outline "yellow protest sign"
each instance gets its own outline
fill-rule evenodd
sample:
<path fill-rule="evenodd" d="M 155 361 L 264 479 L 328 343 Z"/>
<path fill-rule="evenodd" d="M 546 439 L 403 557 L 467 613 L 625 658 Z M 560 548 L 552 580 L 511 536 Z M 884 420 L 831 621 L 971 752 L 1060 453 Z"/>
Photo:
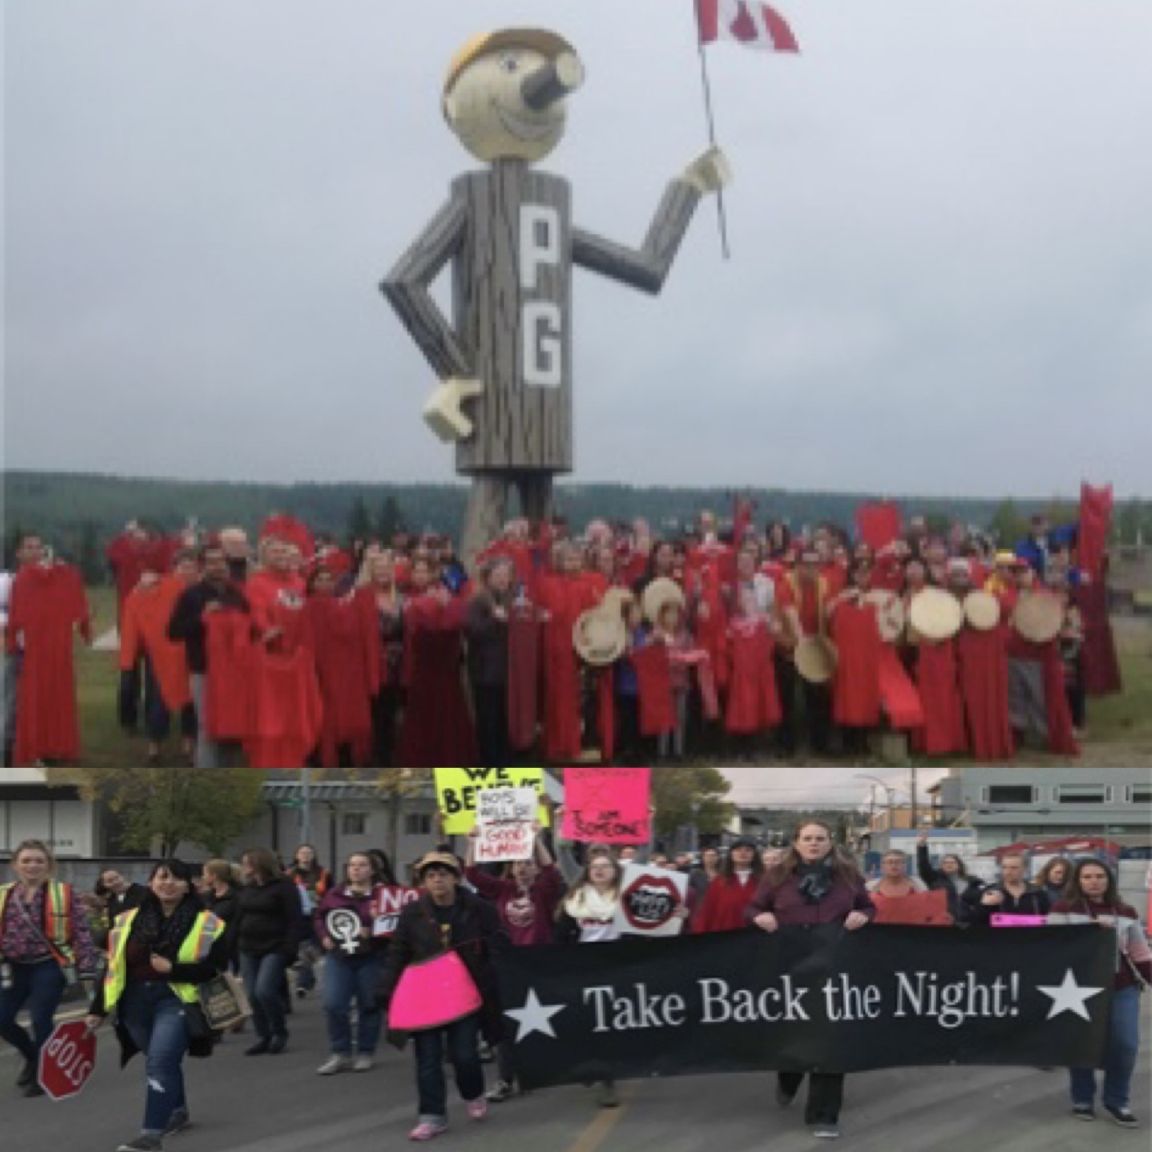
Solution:
<path fill-rule="evenodd" d="M 544 795 L 543 768 L 448 768 L 434 769 L 438 806 L 443 818 L 443 829 L 446 835 L 468 834 L 476 823 L 477 794 L 481 789 L 503 787 L 533 787 L 539 794 Z M 548 809 L 541 803 L 538 810 L 538 818 L 544 827 L 549 823 Z"/>

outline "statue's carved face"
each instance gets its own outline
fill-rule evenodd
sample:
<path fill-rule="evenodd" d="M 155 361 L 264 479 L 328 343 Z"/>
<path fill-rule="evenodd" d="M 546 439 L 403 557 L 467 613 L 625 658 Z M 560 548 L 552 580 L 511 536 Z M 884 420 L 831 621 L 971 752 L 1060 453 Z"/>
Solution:
<path fill-rule="evenodd" d="M 479 57 L 462 70 L 444 98 L 444 116 L 465 148 L 479 160 L 514 159 L 536 161 L 549 154 L 562 137 L 566 118 L 565 100 L 559 99 L 539 111 L 527 106 L 520 88 L 527 77 L 548 63 L 544 54 L 534 49 L 512 47 L 494 50 Z"/>

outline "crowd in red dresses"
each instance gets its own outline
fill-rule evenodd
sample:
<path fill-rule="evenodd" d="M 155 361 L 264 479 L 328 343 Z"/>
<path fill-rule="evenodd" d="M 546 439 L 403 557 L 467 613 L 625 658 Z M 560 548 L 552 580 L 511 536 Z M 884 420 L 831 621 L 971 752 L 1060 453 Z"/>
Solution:
<path fill-rule="evenodd" d="M 1040 566 L 1025 548 L 998 554 L 978 538 L 932 538 L 920 521 L 877 541 L 874 524 L 856 543 L 834 525 L 793 536 L 778 522 L 759 532 L 741 510 L 723 533 L 710 513 L 677 539 L 656 539 L 641 520 L 626 526 L 593 521 L 577 539 L 558 521 L 532 529 L 518 520 L 476 557 L 471 577 L 444 537 L 401 538 L 340 549 L 285 515 L 266 520 L 254 556 L 241 529 L 226 529 L 209 539 L 167 540 L 131 527 L 108 547 L 119 599 L 122 724 L 146 730 L 149 761 L 159 762 L 173 721 L 179 726 L 183 756 L 212 767 L 223 749 L 253 767 L 493 765 L 530 761 L 647 763 L 689 757 L 748 759 L 868 755 L 875 732 L 903 731 L 918 754 L 1007 759 L 1030 737 L 1052 752 L 1074 756 L 1085 694 L 1119 690 L 1103 585 L 1077 569 L 1072 540 L 1045 532 L 1027 543 L 1042 550 Z M 88 612 L 75 568 L 24 557 L 13 584 L 6 644 L 22 660 L 9 763 L 73 762 L 80 757 L 72 666 L 73 629 L 88 635 Z M 939 599 L 918 630 L 913 605 L 926 589 L 962 604 L 975 591 L 995 606 L 991 618 L 972 619 L 959 609 L 953 627 L 938 633 Z M 1020 599 L 1058 604 L 1061 625 L 1054 635 L 1031 639 L 1016 621 Z M 595 619 L 608 646 L 580 645 L 584 627 Z"/>

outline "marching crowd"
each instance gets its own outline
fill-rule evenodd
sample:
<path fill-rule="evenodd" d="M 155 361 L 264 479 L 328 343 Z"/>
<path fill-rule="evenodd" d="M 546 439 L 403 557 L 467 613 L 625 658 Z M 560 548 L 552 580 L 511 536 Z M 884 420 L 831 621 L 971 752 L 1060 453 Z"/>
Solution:
<path fill-rule="evenodd" d="M 209 1056 L 221 1035 L 205 1004 L 249 1004 L 253 1029 L 246 1057 L 276 1056 L 289 1045 L 290 970 L 299 998 L 321 981 L 330 1048 L 316 1070 L 322 1076 L 371 1072 L 381 1036 L 413 1044 L 417 1095 L 412 1141 L 429 1141 L 448 1129 L 447 1059 L 467 1115 L 475 1122 L 517 1093 L 512 1045 L 505 1028 L 496 975 L 505 950 L 549 942 L 579 945 L 615 940 L 623 861 L 645 851 L 556 842 L 538 828 L 532 857 L 498 866 L 475 864 L 471 837 L 462 859 L 449 841 L 434 846 L 398 878 L 383 851 L 352 852 L 333 877 L 304 845 L 285 869 L 269 849 L 248 849 L 237 865 L 215 859 L 195 868 L 174 858 L 155 864 L 146 884 L 130 883 L 116 870 L 102 872 L 95 893 L 81 893 L 55 878 L 53 854 L 39 841 L 25 841 L 12 856 L 13 882 L 0 887 L 0 1034 L 24 1058 L 17 1084 L 26 1096 L 42 1095 L 36 1064 L 66 987 L 85 977 L 95 981 L 87 1022 L 96 1031 L 111 1017 L 125 1058 L 142 1052 L 147 1076 L 141 1134 L 121 1144 L 117 1152 L 161 1152 L 166 1137 L 191 1123 L 183 1069 L 184 1056 Z M 846 931 L 865 931 L 873 921 L 987 925 L 995 914 L 1046 916 L 1055 923 L 1096 921 L 1117 931 L 1116 966 L 1102 1085 L 1094 1068 L 1072 1068 L 1068 1074 L 1073 1116 L 1095 1120 L 1098 1106 L 1121 1127 L 1136 1127 L 1128 1096 L 1138 1051 L 1139 993 L 1152 982 L 1152 954 L 1135 910 L 1120 900 L 1112 867 L 1096 858 L 1055 859 L 1031 882 L 1022 856 L 1003 856 L 999 880 L 985 885 L 968 876 L 959 856 L 931 859 L 925 839 L 918 845 L 915 877 L 903 852 L 887 853 L 878 878 L 866 884 L 856 860 L 821 822 L 807 821 L 796 828 L 789 845 L 762 850 L 751 838 L 670 860 L 654 851 L 646 863 L 687 872 L 684 903 L 675 910 L 684 932 L 777 931 L 781 926 L 841 923 Z M 804 1119 L 816 1138 L 837 1138 L 845 1083 L 842 1073 L 810 1072 Z M 433 1006 L 459 1005 L 431 1022 L 399 1019 L 394 1010 L 405 980 L 420 980 L 448 958 L 455 964 L 452 987 L 438 974 Z M 775 1103 L 786 1109 L 800 1091 L 805 1075 L 782 1072 L 776 1081 Z M 944 915 L 926 917 L 916 894 L 941 891 Z M 617 1106 L 615 1085 L 599 1084 L 599 1106 Z M 497 1081 L 486 1092 L 483 1060 L 496 1059 Z M 30 1032 L 16 1017 L 27 1008 Z"/>
<path fill-rule="evenodd" d="M 674 539 L 656 538 L 642 520 L 626 526 L 594 521 L 576 538 L 561 521 L 536 527 L 515 520 L 465 568 L 446 537 L 402 537 L 340 549 L 286 515 L 267 519 L 254 550 L 240 528 L 173 540 L 132 526 L 108 548 L 118 590 L 120 724 L 145 736 L 147 764 L 175 756 L 203 767 L 247 763 L 253 767 L 498 765 L 535 762 L 653 763 L 689 757 L 739 760 L 867 755 L 874 733 L 903 732 L 917 754 L 1005 760 L 1030 741 L 1056 754 L 1076 755 L 1087 695 L 1120 690 L 1104 580 L 1077 566 L 1076 533 L 1035 519 L 1029 538 L 1007 552 L 964 532 L 936 538 L 920 520 L 869 541 L 827 524 L 794 537 L 781 522 L 758 528 L 746 517 L 720 533 L 714 515 L 703 513 L 696 529 Z M 6 764 L 71 763 L 81 758 L 73 663 L 73 632 L 92 638 L 88 605 L 75 568 L 49 559 L 39 536 L 20 543 L 16 575 L 0 585 L 6 635 L 3 724 Z M 174 729 L 180 749 L 165 751 Z"/>

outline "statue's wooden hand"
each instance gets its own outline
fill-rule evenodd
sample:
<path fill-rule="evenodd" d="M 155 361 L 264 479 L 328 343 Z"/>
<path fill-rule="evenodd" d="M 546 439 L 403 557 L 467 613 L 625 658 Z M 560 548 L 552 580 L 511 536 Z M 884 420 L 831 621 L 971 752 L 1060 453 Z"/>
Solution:
<path fill-rule="evenodd" d="M 473 424 L 462 408 L 463 401 L 479 396 L 484 390 L 483 382 L 475 378 L 450 377 L 440 383 L 427 402 L 423 413 L 425 422 L 442 441 L 450 442 L 468 439 L 473 433 Z"/>
<path fill-rule="evenodd" d="M 695 187 L 702 195 L 717 191 L 731 182 L 732 174 L 729 162 L 719 147 L 713 146 L 708 149 L 687 166 L 681 177 Z"/>

